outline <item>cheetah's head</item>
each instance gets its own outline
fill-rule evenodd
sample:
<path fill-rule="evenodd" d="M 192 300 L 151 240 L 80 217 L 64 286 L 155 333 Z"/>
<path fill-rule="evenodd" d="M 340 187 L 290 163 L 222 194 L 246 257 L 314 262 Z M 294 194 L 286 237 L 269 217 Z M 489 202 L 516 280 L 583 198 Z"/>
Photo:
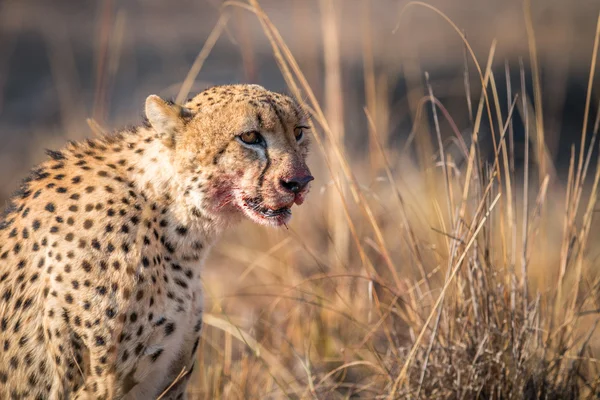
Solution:
<path fill-rule="evenodd" d="M 308 135 L 309 126 L 306 115 L 296 102 L 287 96 L 271 92 L 257 85 L 232 85 L 214 87 L 203 92 L 191 99 L 182 107 L 165 101 L 156 96 L 149 96 L 146 102 L 146 114 L 152 125 L 164 138 L 163 142 L 172 149 L 179 177 L 185 190 L 192 193 L 187 195 L 201 207 L 222 216 L 233 217 L 243 215 L 260 224 L 278 226 L 290 221 L 292 206 L 303 202 L 313 179 L 306 163 L 309 144 Z"/>

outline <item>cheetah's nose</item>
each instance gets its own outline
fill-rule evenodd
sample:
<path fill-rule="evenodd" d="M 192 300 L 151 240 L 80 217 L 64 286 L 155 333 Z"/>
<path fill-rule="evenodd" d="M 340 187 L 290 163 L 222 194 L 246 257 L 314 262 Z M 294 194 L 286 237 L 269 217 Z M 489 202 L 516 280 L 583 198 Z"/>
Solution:
<path fill-rule="evenodd" d="M 288 180 L 281 179 L 280 182 L 281 185 L 285 190 L 296 194 L 302 191 L 307 186 L 310 181 L 314 180 L 314 177 L 310 175 L 306 175 L 304 176 L 297 176 L 292 178 Z"/>

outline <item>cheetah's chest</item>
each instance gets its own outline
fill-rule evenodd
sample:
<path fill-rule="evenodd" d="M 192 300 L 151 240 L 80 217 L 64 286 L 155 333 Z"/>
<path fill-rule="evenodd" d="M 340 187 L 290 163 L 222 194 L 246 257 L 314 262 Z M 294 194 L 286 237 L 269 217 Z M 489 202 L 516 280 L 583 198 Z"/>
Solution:
<path fill-rule="evenodd" d="M 132 326 L 127 329 L 126 338 L 138 335 L 140 329 L 144 331 L 137 339 L 135 346 L 128 346 L 130 355 L 132 347 L 134 356 L 130 363 L 127 359 L 121 366 L 125 390 L 129 389 L 127 398 L 138 399 L 155 397 L 171 384 L 182 371 L 190 371 L 194 361 L 202 323 L 203 301 L 201 282 L 199 278 L 183 280 L 180 275 L 190 274 L 191 268 L 172 263 L 168 266 L 172 273 L 165 272 L 157 282 L 149 281 L 152 296 L 139 308 L 145 308 L 139 312 L 146 315 L 145 328 Z"/>

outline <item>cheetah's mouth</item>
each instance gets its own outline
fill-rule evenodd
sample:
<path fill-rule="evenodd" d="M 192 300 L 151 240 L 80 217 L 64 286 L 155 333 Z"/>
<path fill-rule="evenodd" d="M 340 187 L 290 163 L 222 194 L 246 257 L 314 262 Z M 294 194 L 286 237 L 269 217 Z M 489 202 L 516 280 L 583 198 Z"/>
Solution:
<path fill-rule="evenodd" d="M 244 210 L 254 219 L 263 219 L 275 224 L 280 225 L 288 221 L 291 216 L 291 205 L 287 205 L 283 207 L 275 209 L 264 205 L 264 203 L 258 199 L 243 199 Z"/>
<path fill-rule="evenodd" d="M 264 206 L 261 202 L 256 199 L 245 199 L 244 201 L 245 205 L 254 211 L 260 214 L 265 217 L 270 218 L 277 217 L 283 215 L 291 215 L 290 205 L 276 209 L 274 209 Z"/>

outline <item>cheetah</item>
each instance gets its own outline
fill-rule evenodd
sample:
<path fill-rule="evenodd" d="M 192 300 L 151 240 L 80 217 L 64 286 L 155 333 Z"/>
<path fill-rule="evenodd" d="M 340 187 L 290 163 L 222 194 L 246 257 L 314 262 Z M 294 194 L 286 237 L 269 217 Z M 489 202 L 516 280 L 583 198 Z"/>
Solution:
<path fill-rule="evenodd" d="M 181 106 L 152 94 L 146 99 L 144 124 L 92 139 L 70 143 L 59 151 L 47 151 L 48 159 L 35 168 L 13 196 L 0 222 L 0 399 L 152 399 L 169 389 L 164 399 L 184 399 L 190 373 L 168 389 L 182 370 L 192 371 L 202 325 L 203 301 L 200 272 L 207 253 L 222 233 L 245 217 L 261 225 L 282 226 L 291 218 L 291 206 L 303 203 L 313 178 L 306 162 L 309 145 L 307 113 L 291 98 L 256 85 L 230 85 L 208 88 Z"/>

